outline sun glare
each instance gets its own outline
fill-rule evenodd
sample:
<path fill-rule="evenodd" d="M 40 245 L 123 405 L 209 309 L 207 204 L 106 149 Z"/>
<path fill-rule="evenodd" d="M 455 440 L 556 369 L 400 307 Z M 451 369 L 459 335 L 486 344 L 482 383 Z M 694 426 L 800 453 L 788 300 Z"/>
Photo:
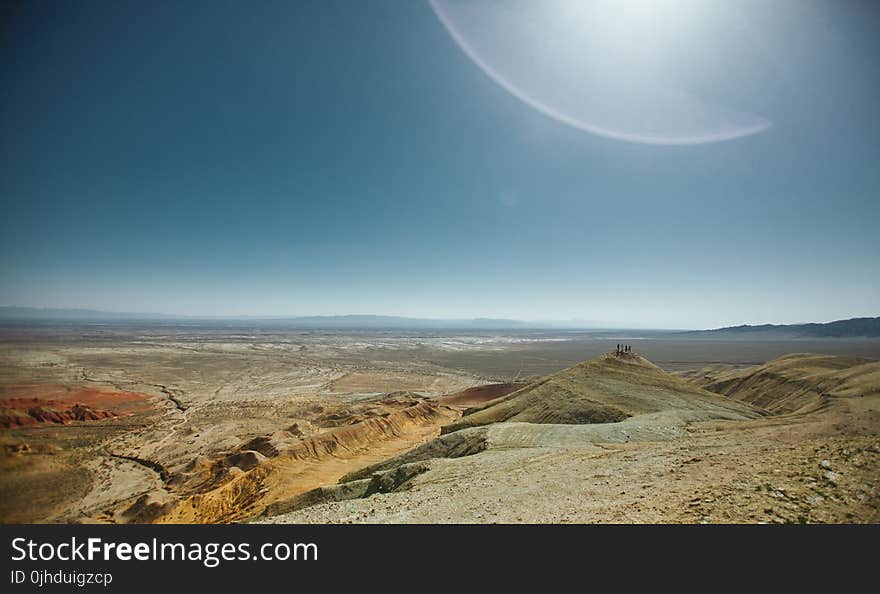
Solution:
<path fill-rule="evenodd" d="M 620 140 L 657 144 L 696 144 L 721 141 L 757 133 L 769 127 L 770 122 L 731 103 L 703 100 L 681 77 L 681 72 L 717 69 L 711 58 L 720 50 L 700 28 L 701 19 L 710 19 L 712 8 L 694 0 L 549 0 L 542 2 L 475 0 L 431 0 L 432 8 L 460 47 L 490 78 L 520 100 L 548 116 L 580 130 Z"/>

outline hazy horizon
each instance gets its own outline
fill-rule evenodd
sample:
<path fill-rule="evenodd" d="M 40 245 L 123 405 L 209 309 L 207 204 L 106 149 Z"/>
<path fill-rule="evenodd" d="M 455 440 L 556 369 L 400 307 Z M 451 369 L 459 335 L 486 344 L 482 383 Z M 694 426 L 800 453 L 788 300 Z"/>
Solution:
<path fill-rule="evenodd" d="M 194 316 L 388 315 L 443 319 L 583 320 L 616 327 L 677 329 L 829 321 L 877 315 L 880 304 L 880 167 L 880 73 L 879 6 L 818 0 L 730 3 L 554 0 L 543 3 L 458 2 L 454 0 L 245 4 L 122 0 L 70 4 L 38 1 L 14 4 L 3 23 L 0 113 L 0 304 Z"/>
<path fill-rule="evenodd" d="M 79 316 L 84 320 L 93 314 L 119 320 L 136 319 L 140 316 L 159 321 L 246 321 L 278 322 L 327 319 L 340 321 L 349 318 L 371 319 L 370 318 L 417 322 L 426 328 L 433 328 L 432 321 L 442 325 L 437 328 L 454 328 L 441 324 L 464 323 L 475 329 L 489 330 L 493 329 L 554 330 L 629 330 L 674 331 L 704 330 L 743 325 L 754 326 L 771 325 L 823 324 L 842 320 L 805 320 L 783 324 L 775 322 L 754 322 L 712 327 L 683 326 L 675 327 L 636 326 L 623 322 L 581 319 L 525 319 L 473 316 L 446 318 L 428 315 L 410 316 L 400 316 L 392 314 L 352 313 L 299 315 L 295 314 L 188 314 L 161 312 L 145 312 L 96 310 L 85 308 L 38 308 L 9 305 L 0 305 L 0 319 L 35 319 L 28 316 L 29 311 L 18 312 L 19 316 L 6 316 L 10 310 L 32 310 L 46 314 L 45 319 L 69 319 L 64 316 Z M 855 318 L 874 319 L 878 315 L 853 316 Z M 58 318 L 52 318 L 52 312 L 57 312 Z M 503 326 L 511 322 L 514 326 Z"/>

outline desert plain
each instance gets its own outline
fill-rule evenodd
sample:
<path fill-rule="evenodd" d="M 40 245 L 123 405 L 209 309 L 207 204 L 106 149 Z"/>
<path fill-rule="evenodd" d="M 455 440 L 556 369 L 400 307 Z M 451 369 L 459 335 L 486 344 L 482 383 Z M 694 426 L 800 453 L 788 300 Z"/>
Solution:
<path fill-rule="evenodd" d="M 504 523 L 663 522 L 755 523 L 879 522 L 880 510 L 880 341 L 847 339 L 743 340 L 684 338 L 660 332 L 528 330 L 322 330 L 215 323 L 56 323 L 7 324 L 0 328 L 0 516 L 2 523 L 203 523 L 254 522 Z M 632 354 L 616 355 L 620 343 L 632 345 Z"/>

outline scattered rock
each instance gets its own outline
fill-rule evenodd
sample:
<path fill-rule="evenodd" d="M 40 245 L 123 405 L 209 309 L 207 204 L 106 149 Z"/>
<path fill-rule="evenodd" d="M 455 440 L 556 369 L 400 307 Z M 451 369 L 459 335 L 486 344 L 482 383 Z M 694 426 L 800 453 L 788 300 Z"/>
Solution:
<path fill-rule="evenodd" d="M 130 506 L 125 510 L 121 514 L 128 523 L 150 523 L 172 509 L 178 500 L 175 497 L 166 491 L 156 491 L 142 495 Z"/>
<path fill-rule="evenodd" d="M 840 475 L 837 473 L 829 470 L 824 473 L 824 478 L 829 482 L 833 484 L 837 483 L 839 479 Z"/>
<path fill-rule="evenodd" d="M 31 447 L 25 442 L 18 442 L 14 443 L 5 444 L 4 448 L 8 454 L 23 454 L 27 453 L 31 451 Z"/>
<path fill-rule="evenodd" d="M 265 460 L 266 456 L 256 451 L 250 450 L 246 450 L 241 452 L 235 453 L 227 457 L 224 462 L 230 467 L 236 467 L 243 471 L 249 470 L 255 467 Z"/>

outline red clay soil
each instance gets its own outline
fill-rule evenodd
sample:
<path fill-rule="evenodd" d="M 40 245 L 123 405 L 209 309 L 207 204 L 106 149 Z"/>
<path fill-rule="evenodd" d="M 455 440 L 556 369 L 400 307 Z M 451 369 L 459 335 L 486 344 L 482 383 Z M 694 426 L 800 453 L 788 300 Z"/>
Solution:
<path fill-rule="evenodd" d="M 438 398 L 438 402 L 444 405 L 453 406 L 462 406 L 467 407 L 479 404 L 504 396 L 528 385 L 528 382 L 510 382 L 506 383 L 500 383 L 483 385 L 470 388 Z"/>
<path fill-rule="evenodd" d="M 127 415 L 150 407 L 148 395 L 136 393 L 88 387 L 38 384 L 0 386 L 0 428 L 12 429 L 32 425 L 47 423 L 66 424 L 72 421 L 91 421 Z"/>

